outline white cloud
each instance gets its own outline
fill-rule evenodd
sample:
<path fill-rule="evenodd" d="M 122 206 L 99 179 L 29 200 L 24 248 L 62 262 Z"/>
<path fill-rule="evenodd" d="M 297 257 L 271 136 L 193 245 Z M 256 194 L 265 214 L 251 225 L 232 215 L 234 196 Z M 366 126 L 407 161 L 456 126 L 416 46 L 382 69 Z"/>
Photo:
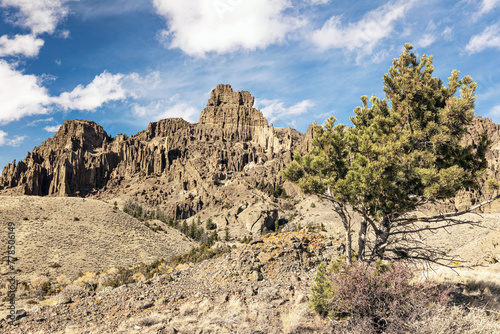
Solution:
<path fill-rule="evenodd" d="M 57 132 L 61 126 L 61 124 L 53 126 L 48 126 L 44 127 L 44 130 L 48 132 L 53 133 Z"/>
<path fill-rule="evenodd" d="M 417 46 L 423 47 L 427 47 L 433 44 L 436 40 L 436 39 L 435 35 L 431 34 L 426 34 L 417 42 Z"/>
<path fill-rule="evenodd" d="M 47 105 L 50 104 L 50 97 L 45 87 L 41 86 L 39 78 L 33 75 L 25 75 L 3 60 L 0 60 L 0 124 L 6 124 L 12 121 L 18 120 L 26 116 L 40 114 L 47 114 Z"/>
<path fill-rule="evenodd" d="M 53 117 L 49 117 L 51 118 L 38 119 L 31 122 L 26 125 L 29 126 L 36 126 L 41 123 L 46 123 L 54 121 L 54 119 Z"/>
<path fill-rule="evenodd" d="M 161 100 L 153 102 L 146 106 L 143 106 L 136 104 L 132 110 L 132 112 L 136 117 L 150 121 L 157 121 L 163 119 L 176 117 L 180 117 L 190 122 L 196 122 L 195 116 L 199 116 L 199 111 L 194 107 L 184 101 L 180 101 L 177 96 L 175 96 L 168 100 Z"/>
<path fill-rule="evenodd" d="M 0 131 L 0 146 L 11 146 L 15 147 L 20 146 L 20 145 L 24 140 L 27 137 L 25 136 L 16 136 L 14 137 L 16 138 L 12 139 L 7 138 L 7 133 L 1 130 Z"/>
<path fill-rule="evenodd" d="M 311 108 L 315 106 L 314 102 L 310 100 L 304 100 L 290 107 L 285 107 L 283 102 L 277 99 L 273 100 L 261 99 L 263 100 L 256 100 L 255 105 L 256 108 L 260 109 L 266 119 L 271 123 L 273 123 L 277 120 L 289 119 L 292 117 L 301 115 L 308 112 Z"/>
<path fill-rule="evenodd" d="M 59 35 L 61 38 L 66 39 L 70 38 L 70 31 L 68 30 L 62 30 Z"/>
<path fill-rule="evenodd" d="M 474 35 L 469 41 L 465 49 L 471 54 L 480 52 L 487 48 L 500 48 L 500 24 L 496 24 L 487 27 L 484 31 L 477 35 Z"/>
<path fill-rule="evenodd" d="M 0 7 L 7 8 L 14 8 L 19 11 L 14 15 L 14 23 L 31 30 L 33 34 L 53 33 L 59 21 L 67 15 L 68 11 L 67 7 L 65 5 L 66 0 L 0 0 Z"/>
<path fill-rule="evenodd" d="M 232 52 L 240 49 L 253 50 L 266 47 L 272 44 L 281 42 L 286 38 L 287 34 L 295 30 L 306 22 L 297 17 L 289 16 L 283 12 L 291 6 L 290 0 L 254 0 L 250 1 L 236 0 L 185 0 L 181 1 L 163 0 L 153 0 L 157 13 L 166 19 L 168 27 L 161 35 L 162 40 L 170 48 L 179 48 L 189 55 L 202 56 L 209 52 L 222 53 Z M 321 0 L 316 2 L 326 2 Z"/>
<path fill-rule="evenodd" d="M 0 57 L 19 55 L 22 55 L 28 57 L 34 57 L 38 55 L 40 48 L 44 45 L 44 41 L 32 35 L 15 35 L 15 37 L 11 39 L 6 35 L 0 36 Z"/>
<path fill-rule="evenodd" d="M 116 74 L 114 75 L 105 71 L 94 78 L 92 82 L 86 86 L 78 85 L 73 91 L 62 93 L 59 97 L 53 98 L 53 102 L 59 105 L 65 109 L 94 111 L 105 103 L 107 102 L 126 99 L 129 94 L 122 86 L 122 80 L 126 77 L 122 74 Z"/>
<path fill-rule="evenodd" d="M 486 14 L 497 7 L 498 6 L 500 6 L 500 0 L 483 0 L 481 3 L 481 5 L 478 14 L 481 15 Z"/>
<path fill-rule="evenodd" d="M 395 25 L 398 21 L 404 18 L 408 10 L 415 4 L 416 0 L 412 0 L 404 2 L 389 3 L 365 14 L 361 20 L 357 22 L 343 25 L 341 16 L 333 16 L 325 23 L 321 29 L 314 31 L 311 38 L 312 42 L 322 50 L 333 49 L 346 49 L 350 51 L 357 50 L 365 52 L 364 53 L 371 54 L 376 45 L 382 40 L 390 37 L 394 31 Z"/>
<path fill-rule="evenodd" d="M 453 30 L 452 28 L 447 26 L 444 30 L 443 29 L 442 35 L 444 39 L 449 41 L 452 40 L 453 36 Z"/>
<path fill-rule="evenodd" d="M 9 64 L 0 58 L 0 126 L 20 119 L 26 116 L 51 113 L 56 107 L 66 110 L 93 111 L 107 103 L 113 101 L 125 100 L 129 98 L 148 98 L 148 88 L 153 88 L 159 82 L 158 73 L 154 72 L 143 77 L 135 73 L 127 75 L 121 74 L 112 74 L 106 71 L 96 76 L 87 86 L 79 85 L 70 92 L 64 92 L 58 96 L 51 96 L 43 85 L 44 80 L 53 79 L 52 77 L 27 75 L 15 69 L 14 65 Z M 33 126 L 46 121 L 52 121 L 53 117 L 34 121 L 27 125 Z M 173 104 L 169 107 L 172 113 L 178 112 L 178 108 L 185 106 L 180 104 L 176 108 Z M 192 116 L 192 109 L 187 109 Z M 163 110 L 166 114 L 168 110 Z"/>

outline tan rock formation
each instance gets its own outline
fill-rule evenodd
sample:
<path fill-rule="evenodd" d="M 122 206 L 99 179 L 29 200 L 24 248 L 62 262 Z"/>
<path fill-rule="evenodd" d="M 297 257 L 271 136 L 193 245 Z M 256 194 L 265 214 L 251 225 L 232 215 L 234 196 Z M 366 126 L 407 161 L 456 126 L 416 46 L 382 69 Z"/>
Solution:
<path fill-rule="evenodd" d="M 259 110 L 253 108 L 254 99 L 249 92 L 233 92 L 230 85 L 218 85 L 212 92 L 206 108 L 202 112 L 199 124 L 192 124 L 180 118 L 167 119 L 150 123 L 147 129 L 132 136 L 118 135 L 114 139 L 108 136 L 101 126 L 89 121 L 77 120 L 67 120 L 56 134 L 29 153 L 23 161 L 6 166 L 0 179 L 0 188 L 3 192 L 46 196 L 94 196 L 105 198 L 125 194 L 151 207 L 161 206 L 170 217 L 186 218 L 206 207 L 232 203 L 235 199 L 228 195 L 226 185 L 233 184 L 236 193 L 244 193 L 262 183 L 276 185 L 280 180 L 278 172 L 290 162 L 293 150 L 305 147 L 302 143 L 304 135 L 290 128 L 275 128 L 270 126 Z"/>
<path fill-rule="evenodd" d="M 218 85 L 212 92 L 206 107 L 201 114 L 199 124 L 204 125 L 208 127 L 219 128 L 223 130 L 223 139 L 229 140 L 248 141 L 256 138 L 256 134 L 260 129 L 268 127 L 268 123 L 259 110 L 253 108 L 254 99 L 248 91 L 234 92 L 230 85 Z"/>

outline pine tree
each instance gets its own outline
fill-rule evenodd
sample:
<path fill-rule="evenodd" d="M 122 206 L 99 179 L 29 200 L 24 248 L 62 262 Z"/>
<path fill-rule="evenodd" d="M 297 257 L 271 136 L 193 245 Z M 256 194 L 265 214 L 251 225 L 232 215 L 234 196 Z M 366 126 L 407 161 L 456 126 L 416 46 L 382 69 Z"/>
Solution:
<path fill-rule="evenodd" d="M 419 60 L 411 51 L 413 47 L 406 43 L 405 50 L 393 63 L 388 74 L 384 75 L 384 91 L 387 99 L 361 97 L 362 105 L 354 110 L 355 116 L 351 116 L 352 128 L 337 123 L 334 117 L 330 117 L 323 126 L 315 124 L 312 154 L 303 156 L 296 151 L 293 163 L 282 173 L 283 178 L 296 182 L 305 193 L 314 194 L 333 203 L 335 212 L 341 217 L 346 233 L 346 252 L 347 262 L 351 260 L 351 238 L 353 223 L 349 207 L 361 216 L 358 255 L 362 260 L 366 249 L 367 233 L 371 228 L 375 235 L 372 257 L 384 258 L 391 245 L 418 232 L 415 223 L 424 221 L 433 224 L 438 224 L 461 213 L 416 218 L 410 213 L 426 204 L 455 196 L 458 191 L 465 188 L 477 188 L 486 166 L 485 153 L 489 144 L 485 134 L 476 146 L 463 146 L 459 143 L 473 120 L 476 85 L 468 75 L 459 80 L 459 71 L 452 71 L 447 88 L 439 78 L 432 77 L 433 70 L 432 57 L 424 55 Z"/>

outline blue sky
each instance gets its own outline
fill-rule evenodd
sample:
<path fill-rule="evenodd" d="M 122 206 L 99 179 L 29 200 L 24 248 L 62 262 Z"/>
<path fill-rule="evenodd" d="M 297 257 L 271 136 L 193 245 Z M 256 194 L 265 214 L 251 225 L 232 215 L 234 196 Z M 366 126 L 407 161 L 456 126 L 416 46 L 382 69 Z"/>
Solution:
<path fill-rule="evenodd" d="M 196 123 L 213 87 L 220 83 L 231 84 L 234 90 L 246 90 L 256 97 L 256 105 L 274 126 L 291 126 L 302 132 L 315 120 L 321 123 L 331 114 L 347 125 L 361 95 L 384 95 L 382 78 L 408 41 L 418 55 L 434 55 L 435 74 L 446 82 L 452 70 L 459 69 L 462 75 L 470 75 L 478 83 L 476 114 L 500 122 L 500 0 L 420 1 L 251 0 L 0 0 L 0 169 L 11 161 L 24 159 L 26 153 L 52 135 L 66 119 L 87 119 L 96 121 L 112 136 L 118 133 L 135 134 L 150 122 L 169 117 L 180 117 Z"/>

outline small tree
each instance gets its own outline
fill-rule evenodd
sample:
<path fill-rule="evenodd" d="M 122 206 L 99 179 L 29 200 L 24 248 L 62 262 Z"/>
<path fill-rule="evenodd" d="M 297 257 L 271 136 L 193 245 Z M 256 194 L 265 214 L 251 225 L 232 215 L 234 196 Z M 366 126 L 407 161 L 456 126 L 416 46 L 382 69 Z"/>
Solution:
<path fill-rule="evenodd" d="M 473 120 L 476 85 L 468 75 L 459 81 L 459 71 L 453 71 L 446 88 L 441 80 L 433 77 L 432 57 L 422 56 L 420 60 L 410 51 L 413 47 L 405 43 L 405 51 L 396 59 L 384 79 L 386 99 L 361 97 L 362 105 L 354 110 L 356 115 L 351 117 L 352 127 L 337 125 L 334 117 L 330 117 L 323 127 L 315 123 L 312 155 L 294 154 L 294 160 L 282 174 L 283 178 L 296 182 L 305 193 L 314 194 L 333 203 L 335 212 L 340 216 L 346 231 L 346 252 L 347 262 L 351 259 L 352 218 L 348 207 L 361 216 L 358 256 L 362 260 L 365 253 L 367 231 L 371 228 L 376 236 L 371 248 L 373 257 L 384 258 L 388 249 L 399 257 L 421 257 L 425 245 L 415 236 L 423 230 L 439 228 L 457 222 L 453 218 L 477 208 L 434 216 L 417 218 L 410 213 L 426 204 L 453 197 L 460 190 L 466 188 L 477 188 L 486 166 L 485 153 L 489 144 L 485 134 L 477 146 L 463 146 L 459 143 Z M 388 247 L 402 241 L 406 244 L 406 249 Z M 428 227 L 419 226 L 420 222 L 431 223 Z"/>

